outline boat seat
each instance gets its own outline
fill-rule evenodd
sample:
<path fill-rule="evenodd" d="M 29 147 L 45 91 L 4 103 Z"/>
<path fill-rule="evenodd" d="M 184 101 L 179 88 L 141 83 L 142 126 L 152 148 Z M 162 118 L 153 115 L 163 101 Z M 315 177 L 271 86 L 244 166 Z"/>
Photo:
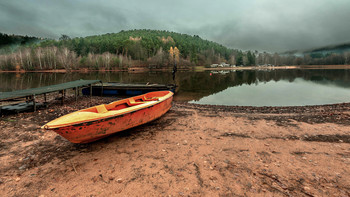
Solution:
<path fill-rule="evenodd" d="M 147 98 L 145 95 L 142 100 L 147 101 L 159 101 L 159 98 L 157 97 Z"/>
<path fill-rule="evenodd" d="M 97 113 L 103 113 L 108 112 L 107 108 L 106 108 L 105 104 L 100 105 L 96 106 Z"/>
<path fill-rule="evenodd" d="M 129 106 L 133 106 L 145 103 L 146 102 L 136 102 L 133 98 L 129 98 L 127 103 Z"/>

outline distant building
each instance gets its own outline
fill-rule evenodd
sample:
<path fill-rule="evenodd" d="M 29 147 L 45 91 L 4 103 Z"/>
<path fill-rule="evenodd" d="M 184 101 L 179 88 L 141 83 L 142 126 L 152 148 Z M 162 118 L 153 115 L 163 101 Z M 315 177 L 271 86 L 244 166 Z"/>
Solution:
<path fill-rule="evenodd" d="M 227 64 L 223 62 L 218 66 L 221 67 L 230 67 L 230 64 Z"/>

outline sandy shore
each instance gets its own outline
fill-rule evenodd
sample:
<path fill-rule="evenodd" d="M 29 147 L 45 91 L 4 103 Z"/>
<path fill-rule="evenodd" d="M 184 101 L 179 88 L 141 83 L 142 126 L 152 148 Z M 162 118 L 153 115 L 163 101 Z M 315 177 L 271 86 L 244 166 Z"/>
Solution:
<path fill-rule="evenodd" d="M 40 125 L 62 115 L 90 105 L 89 99 L 85 98 L 76 103 L 72 99 L 64 106 L 53 104 L 50 108 L 31 113 L 3 116 L 0 120 L 0 196 L 153 196 L 350 196 L 350 112 L 350 104 L 304 107 L 239 107 L 205 106 L 176 102 L 168 113 L 159 119 L 145 125 L 122 132 L 93 143 L 80 145 L 72 144 L 53 132 L 41 130 Z M 92 100 L 92 105 L 104 102 L 111 102 L 113 98 L 96 98 Z"/>

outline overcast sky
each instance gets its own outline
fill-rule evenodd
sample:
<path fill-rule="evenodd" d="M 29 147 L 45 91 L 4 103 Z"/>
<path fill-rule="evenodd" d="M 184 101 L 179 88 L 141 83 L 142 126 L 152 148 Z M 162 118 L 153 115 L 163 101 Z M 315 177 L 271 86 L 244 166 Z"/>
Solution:
<path fill-rule="evenodd" d="M 132 29 L 149 29 L 166 30 L 193 35 L 195 34 L 205 39 L 214 41 L 231 48 L 278 52 L 295 49 L 307 49 L 332 44 L 350 42 L 350 0 L 216 0 L 126 0 L 0 0 L 0 32 L 5 33 L 27 35 L 51 38 L 58 38 L 62 33 L 72 37 L 76 37 L 117 32 Z"/>

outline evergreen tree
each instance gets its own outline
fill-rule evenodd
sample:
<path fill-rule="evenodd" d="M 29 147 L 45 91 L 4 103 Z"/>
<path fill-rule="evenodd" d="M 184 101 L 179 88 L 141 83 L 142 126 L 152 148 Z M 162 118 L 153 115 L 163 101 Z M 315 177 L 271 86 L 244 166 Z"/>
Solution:
<path fill-rule="evenodd" d="M 254 62 L 256 62 L 255 55 L 249 51 L 248 50 L 247 57 L 247 61 L 248 59 L 247 65 L 250 66 L 257 64 Z"/>
<path fill-rule="evenodd" d="M 237 54 L 236 60 L 236 64 L 239 66 L 243 65 L 243 56 L 242 52 L 239 51 Z"/>

